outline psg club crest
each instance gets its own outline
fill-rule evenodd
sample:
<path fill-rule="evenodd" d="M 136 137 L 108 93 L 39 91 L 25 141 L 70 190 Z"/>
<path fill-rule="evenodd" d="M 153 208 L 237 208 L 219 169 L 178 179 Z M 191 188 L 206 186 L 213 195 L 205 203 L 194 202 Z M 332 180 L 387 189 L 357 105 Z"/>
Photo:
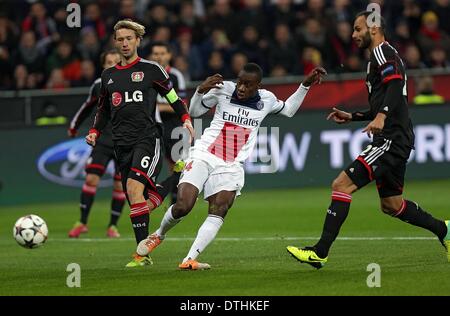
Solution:
<path fill-rule="evenodd" d="M 257 109 L 260 110 L 264 108 L 264 102 L 261 100 L 259 100 L 256 105 Z"/>
<path fill-rule="evenodd" d="M 115 92 L 113 93 L 112 94 L 112 102 L 113 106 L 119 106 L 122 101 L 122 97 L 120 93 L 119 92 Z"/>
<path fill-rule="evenodd" d="M 133 82 L 140 82 L 142 81 L 144 77 L 144 73 L 142 72 L 134 72 L 131 74 L 131 78 Z"/>

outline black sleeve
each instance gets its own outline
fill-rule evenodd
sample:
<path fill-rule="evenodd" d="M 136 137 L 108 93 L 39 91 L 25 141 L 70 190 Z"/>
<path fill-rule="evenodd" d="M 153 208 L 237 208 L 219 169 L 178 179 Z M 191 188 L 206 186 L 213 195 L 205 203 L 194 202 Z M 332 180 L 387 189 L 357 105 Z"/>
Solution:
<path fill-rule="evenodd" d="M 110 119 L 110 113 L 111 111 L 104 79 L 102 75 L 102 78 L 99 99 L 98 97 L 97 112 L 95 118 L 93 128 L 89 131 L 96 131 L 99 137 L 101 132 L 107 124 Z"/>
<path fill-rule="evenodd" d="M 398 104 L 402 104 L 404 96 L 403 95 L 403 86 L 402 81 L 398 80 L 392 80 L 385 84 L 387 84 L 385 95 L 382 107 L 380 108 L 379 113 L 383 113 L 387 115 L 388 117 L 389 113 L 393 112 L 396 107 Z"/>
<path fill-rule="evenodd" d="M 179 97 L 173 87 L 173 85 L 169 77 L 165 71 L 161 66 L 157 65 L 153 65 L 155 68 L 153 84 L 158 93 L 165 98 L 175 111 L 178 115 L 182 121 L 185 121 L 189 116 L 186 105 L 184 103 Z"/>
<path fill-rule="evenodd" d="M 100 92 L 100 88 L 101 84 L 97 79 L 92 85 L 89 90 L 89 94 L 86 100 L 81 106 L 80 108 L 72 119 L 70 124 L 70 128 L 73 129 L 78 130 L 80 126 L 84 121 L 90 115 L 97 104 Z"/>
<path fill-rule="evenodd" d="M 373 118 L 370 112 L 370 110 L 362 112 L 361 111 L 353 112 L 352 115 L 352 121 L 368 121 L 373 120 Z"/>
<path fill-rule="evenodd" d="M 382 83 L 385 84 L 393 80 L 398 79 L 403 80 L 403 77 L 400 65 L 401 62 L 395 50 L 389 45 L 384 44 L 377 47 L 372 51 L 373 58 L 377 64 L 381 79 Z"/>

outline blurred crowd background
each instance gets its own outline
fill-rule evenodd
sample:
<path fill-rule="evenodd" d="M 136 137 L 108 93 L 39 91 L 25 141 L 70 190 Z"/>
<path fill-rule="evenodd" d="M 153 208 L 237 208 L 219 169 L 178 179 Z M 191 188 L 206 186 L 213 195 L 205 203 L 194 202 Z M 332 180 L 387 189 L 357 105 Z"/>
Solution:
<path fill-rule="evenodd" d="M 356 13 L 365 9 L 370 2 L 380 3 L 387 23 L 387 37 L 390 43 L 397 48 L 409 69 L 450 67 L 450 0 L 396 0 L 374 1 L 354 0 L 198 0 L 184 1 L 124 0 L 74 1 L 80 4 L 82 16 L 80 28 L 69 28 L 66 24 L 68 1 L 48 1 L 2 0 L 0 6 L 0 90 L 37 89 L 45 88 L 62 89 L 69 87 L 88 86 L 102 73 L 99 58 L 101 52 L 113 46 L 111 33 L 113 25 L 120 19 L 129 18 L 144 24 L 147 32 L 139 52 L 144 59 L 148 56 L 152 41 L 170 42 L 173 54 L 172 65 L 180 70 L 188 81 L 201 80 L 214 73 L 220 73 L 226 78 L 235 78 L 239 69 L 247 62 L 255 62 L 261 65 L 267 77 L 280 77 L 290 75 L 303 75 L 318 65 L 322 65 L 331 73 L 364 72 L 366 56 L 356 47 L 351 38 L 353 18 Z"/>

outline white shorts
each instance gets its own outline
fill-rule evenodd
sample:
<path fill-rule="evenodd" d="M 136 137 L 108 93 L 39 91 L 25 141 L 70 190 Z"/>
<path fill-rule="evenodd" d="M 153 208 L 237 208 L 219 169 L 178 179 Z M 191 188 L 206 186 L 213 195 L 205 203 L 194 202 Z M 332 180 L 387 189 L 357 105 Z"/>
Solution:
<path fill-rule="evenodd" d="M 236 197 L 240 195 L 240 190 L 243 188 L 245 180 L 244 171 L 242 165 L 238 162 L 230 164 L 207 152 L 196 150 L 192 148 L 190 152 L 189 157 L 186 161 L 186 166 L 180 178 L 179 184 L 184 183 L 189 183 L 198 188 L 200 194 L 203 190 L 204 192 L 203 196 L 205 200 L 209 197 L 221 191 L 236 191 Z"/>

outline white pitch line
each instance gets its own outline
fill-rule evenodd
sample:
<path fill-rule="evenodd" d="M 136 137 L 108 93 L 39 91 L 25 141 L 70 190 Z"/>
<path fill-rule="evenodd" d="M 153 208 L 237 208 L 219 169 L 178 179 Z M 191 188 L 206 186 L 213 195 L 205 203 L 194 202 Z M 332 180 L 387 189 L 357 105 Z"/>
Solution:
<path fill-rule="evenodd" d="M 221 237 L 214 239 L 217 241 L 227 241 L 225 242 L 234 241 L 281 241 L 285 240 L 289 241 L 296 240 L 318 240 L 320 237 L 302 237 L 245 237 L 241 238 L 237 237 Z M 403 240 L 407 241 L 416 240 L 438 240 L 434 237 L 338 237 L 337 240 L 348 241 L 370 241 Z M 131 241 L 136 240 L 133 238 L 119 238 L 115 239 L 107 238 L 81 238 L 77 239 L 63 238 L 50 238 L 49 241 L 62 242 L 108 242 L 127 241 Z M 164 240 L 167 241 L 193 241 L 195 238 L 185 237 L 169 237 Z"/>

